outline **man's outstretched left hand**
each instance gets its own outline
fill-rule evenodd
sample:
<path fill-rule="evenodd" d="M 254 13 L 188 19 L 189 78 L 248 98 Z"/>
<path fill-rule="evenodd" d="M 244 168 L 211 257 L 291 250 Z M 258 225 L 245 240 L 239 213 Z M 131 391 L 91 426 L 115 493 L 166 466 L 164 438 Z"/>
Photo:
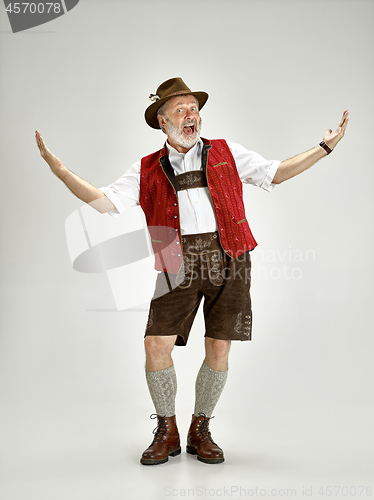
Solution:
<path fill-rule="evenodd" d="M 334 149 L 334 148 L 337 144 L 343 137 L 345 133 L 346 128 L 348 124 L 349 119 L 348 114 L 349 116 L 348 110 L 345 110 L 342 117 L 337 129 L 333 133 L 331 129 L 328 129 L 323 138 L 323 140 L 330 149 Z"/>

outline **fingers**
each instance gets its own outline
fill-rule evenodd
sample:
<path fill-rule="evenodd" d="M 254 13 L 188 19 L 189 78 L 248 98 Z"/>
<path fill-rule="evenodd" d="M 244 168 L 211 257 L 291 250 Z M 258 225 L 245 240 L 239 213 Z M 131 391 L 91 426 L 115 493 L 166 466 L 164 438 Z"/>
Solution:
<path fill-rule="evenodd" d="M 348 112 L 349 111 L 345 111 L 343 114 L 343 116 L 342 120 L 339 125 L 338 130 L 337 132 L 343 136 L 344 134 L 349 121 Z"/>
<path fill-rule="evenodd" d="M 40 134 L 40 132 L 36 130 L 35 135 L 37 144 L 41 152 L 45 152 L 47 149 L 45 145 L 44 141 Z"/>
<path fill-rule="evenodd" d="M 48 163 L 48 159 L 51 155 L 50 151 L 48 149 L 45 144 L 43 139 L 40 134 L 40 132 L 36 130 L 35 132 L 35 136 L 38 148 L 43 159 Z"/>
<path fill-rule="evenodd" d="M 345 130 L 348 124 L 349 120 L 349 112 L 346 110 L 343 115 L 344 119 L 342 126 L 344 129 Z"/>
<path fill-rule="evenodd" d="M 344 110 L 342 118 L 339 124 L 339 127 L 341 127 L 348 122 L 349 118 L 348 119 L 349 114 L 348 110 Z"/>
<path fill-rule="evenodd" d="M 344 110 L 342 118 L 334 134 L 335 136 L 339 137 L 339 140 L 343 137 L 347 126 L 349 121 L 349 114 L 348 110 Z"/>
<path fill-rule="evenodd" d="M 36 141 L 38 145 L 38 147 L 41 143 L 41 138 L 40 131 L 39 133 L 36 129 L 35 134 Z"/>
<path fill-rule="evenodd" d="M 347 109 L 343 113 L 342 118 L 337 128 L 333 133 L 331 129 L 328 129 L 323 139 L 333 150 L 336 145 L 343 137 L 345 133 L 345 131 L 349 121 L 349 113 Z"/>

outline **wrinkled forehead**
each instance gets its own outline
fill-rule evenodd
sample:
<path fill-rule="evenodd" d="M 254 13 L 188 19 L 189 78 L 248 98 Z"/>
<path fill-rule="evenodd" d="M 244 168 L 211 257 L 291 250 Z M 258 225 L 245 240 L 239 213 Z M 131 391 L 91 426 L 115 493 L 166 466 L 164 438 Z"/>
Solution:
<path fill-rule="evenodd" d="M 193 95 L 189 94 L 185 95 L 182 95 L 173 97 L 167 101 L 167 109 L 172 109 L 182 105 L 191 104 L 197 104 L 198 106 L 198 102 L 197 100 Z"/>

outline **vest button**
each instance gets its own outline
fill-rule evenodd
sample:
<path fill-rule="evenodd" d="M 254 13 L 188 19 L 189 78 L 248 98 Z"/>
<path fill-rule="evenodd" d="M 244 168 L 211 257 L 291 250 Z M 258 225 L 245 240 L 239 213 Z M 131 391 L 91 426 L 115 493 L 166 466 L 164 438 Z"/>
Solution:
<path fill-rule="evenodd" d="M 177 227 L 176 229 L 175 227 L 175 231 L 178 231 Z"/>
<path fill-rule="evenodd" d="M 182 256 L 180 255 L 182 254 L 177 254 L 178 257 Z"/>
<path fill-rule="evenodd" d="M 174 218 L 177 219 L 178 217 L 179 216 L 175 215 Z"/>
<path fill-rule="evenodd" d="M 174 203 L 174 206 L 177 206 L 177 203 Z"/>

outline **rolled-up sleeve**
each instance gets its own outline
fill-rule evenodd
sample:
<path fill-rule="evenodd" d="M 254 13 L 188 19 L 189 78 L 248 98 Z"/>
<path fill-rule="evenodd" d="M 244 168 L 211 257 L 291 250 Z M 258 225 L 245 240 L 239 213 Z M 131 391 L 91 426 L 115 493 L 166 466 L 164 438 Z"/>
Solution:
<path fill-rule="evenodd" d="M 140 161 L 131 166 L 119 179 L 105 187 L 101 187 L 100 189 L 108 198 L 113 204 L 115 208 L 107 213 L 113 216 L 118 216 L 129 207 L 139 205 L 140 179 Z"/>
<path fill-rule="evenodd" d="M 277 160 L 267 160 L 257 153 L 249 150 L 238 144 L 226 141 L 232 153 L 235 160 L 239 176 L 243 183 L 253 184 L 269 192 L 271 192 L 275 185 L 272 182 L 276 172 L 281 162 Z"/>

